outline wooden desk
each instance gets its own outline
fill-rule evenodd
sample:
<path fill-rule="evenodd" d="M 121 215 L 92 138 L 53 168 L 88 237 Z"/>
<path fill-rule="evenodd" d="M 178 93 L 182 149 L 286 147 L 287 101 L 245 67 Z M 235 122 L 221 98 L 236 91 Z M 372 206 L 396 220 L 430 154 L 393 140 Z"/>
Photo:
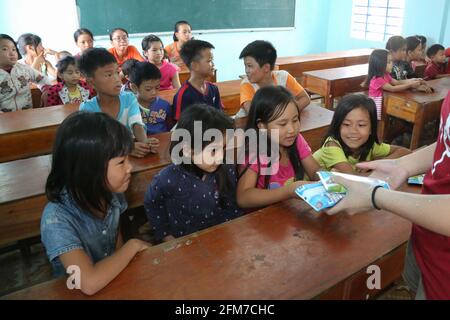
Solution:
<path fill-rule="evenodd" d="M 72 105 L 57 106 L 35 109 L 23 110 L 7 113 L 0 114 L 0 162 L 10 161 L 50 153 L 52 148 L 56 130 L 65 118 L 72 113 L 78 110 L 79 105 L 71 104 Z M 221 94 L 222 102 L 225 108 L 225 112 L 230 115 L 234 115 L 240 109 L 240 80 L 234 80 L 217 83 Z M 177 90 L 170 90 L 166 91 L 161 91 L 160 97 L 172 103 Z"/>
<path fill-rule="evenodd" d="M 318 94 L 324 97 L 326 107 L 330 109 L 333 108 L 334 97 L 338 97 L 343 96 L 348 93 L 355 92 L 363 90 L 362 84 L 367 76 L 368 72 L 368 64 L 362 64 L 360 65 L 356 65 L 344 67 L 304 72 L 303 75 L 303 81 L 305 89 L 310 92 Z"/>
<path fill-rule="evenodd" d="M 440 112 L 442 104 L 450 89 L 450 78 L 444 78 L 428 81 L 428 84 L 434 88 L 435 92 L 430 94 L 413 91 L 409 91 L 398 93 L 392 93 L 386 92 L 384 96 L 381 127 L 381 134 L 384 140 L 389 130 L 389 117 L 394 117 L 405 120 L 413 124 L 413 130 L 410 148 L 413 150 L 418 148 L 424 125 L 431 120 L 440 119 Z"/>
<path fill-rule="evenodd" d="M 148 249 L 137 256 L 120 275 L 93 297 L 84 296 L 79 290 L 67 290 L 65 278 L 54 280 L 8 295 L 6 299 L 175 299 L 183 300 L 198 299 L 249 299 L 253 300 L 276 299 L 364 299 L 375 296 L 380 291 L 367 289 L 366 282 L 370 275 L 365 273 L 367 266 L 378 265 L 381 269 L 381 287 L 385 288 L 401 275 L 406 243 L 410 235 L 411 223 L 388 212 L 373 212 L 351 216 L 343 214 L 335 216 L 314 213 L 303 201 L 293 199 L 288 201 L 263 209 L 226 223 Z M 412 191 L 418 192 L 419 188 Z"/>
<path fill-rule="evenodd" d="M 4 163 L 0 163 L 0 176 L 2 180 L 0 187 L 0 245 L 39 235 L 40 231 L 40 219 L 47 200 L 45 193 L 45 183 L 50 170 L 50 155 Z M 130 185 L 126 193 L 127 200 L 130 208 L 142 206 L 145 191 L 153 176 L 171 162 L 169 153 L 170 133 L 154 135 L 161 140 L 161 144 L 158 155 L 150 155 L 142 159 L 130 158 L 133 166 L 133 171 Z M 312 148 L 320 145 L 331 120 L 332 112 L 320 107 L 313 108 L 309 107 L 304 112 L 302 133 Z"/>
<path fill-rule="evenodd" d="M 179 71 L 179 75 L 180 83 L 182 84 L 190 78 L 190 73 L 189 69 L 185 68 L 183 68 Z M 214 72 L 213 76 L 210 77 L 209 76 L 208 81 L 213 82 L 217 82 L 217 69 L 215 69 Z"/>
<path fill-rule="evenodd" d="M 280 70 L 286 70 L 293 76 L 300 79 L 300 83 L 302 83 L 303 72 L 310 71 L 328 69 L 368 63 L 370 55 L 374 49 L 355 49 L 351 50 L 307 55 L 300 56 L 284 57 L 277 58 L 276 65 Z"/>

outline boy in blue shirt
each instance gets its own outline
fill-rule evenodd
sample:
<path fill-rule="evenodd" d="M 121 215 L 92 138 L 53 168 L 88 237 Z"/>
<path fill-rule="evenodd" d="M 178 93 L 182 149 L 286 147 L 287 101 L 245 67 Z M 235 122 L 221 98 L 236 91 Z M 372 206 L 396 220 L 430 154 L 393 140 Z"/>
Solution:
<path fill-rule="evenodd" d="M 199 40 L 190 40 L 183 45 L 180 52 L 180 56 L 190 71 L 190 78 L 180 88 L 174 97 L 173 103 L 175 120 L 178 121 L 182 112 L 189 106 L 194 104 L 203 103 L 214 107 L 223 111 L 223 106 L 220 97 L 218 87 L 205 80 L 214 73 L 214 67 L 212 50 L 214 46 L 208 42 Z"/>
<path fill-rule="evenodd" d="M 174 123 L 172 114 L 172 110 L 169 102 L 158 97 L 160 86 L 161 73 L 158 67 L 148 62 L 137 62 L 130 71 L 129 77 L 130 81 L 130 86 L 132 90 L 136 95 L 139 105 L 143 121 L 146 126 L 147 134 L 155 134 L 163 132 L 168 132 L 172 128 Z"/>
<path fill-rule="evenodd" d="M 103 112 L 108 114 L 126 126 L 133 134 L 136 140 L 131 155 L 137 157 L 141 158 L 151 152 L 156 154 L 159 144 L 159 140 L 155 138 L 147 138 L 145 127 L 140 112 L 139 105 L 136 98 L 132 93 L 126 92 L 121 93 L 121 89 L 122 85 L 119 73 L 119 68 L 113 55 L 105 49 L 97 48 L 92 48 L 85 51 L 79 59 L 79 68 L 89 84 L 96 90 L 97 96 L 90 100 L 82 103 L 79 111 Z"/>

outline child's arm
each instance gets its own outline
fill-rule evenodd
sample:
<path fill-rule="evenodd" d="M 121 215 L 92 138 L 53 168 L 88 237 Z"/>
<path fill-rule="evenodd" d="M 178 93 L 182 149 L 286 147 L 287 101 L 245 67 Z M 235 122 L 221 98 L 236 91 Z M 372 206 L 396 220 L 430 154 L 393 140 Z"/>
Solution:
<path fill-rule="evenodd" d="M 178 89 L 182 86 L 181 85 L 178 72 L 176 72 L 173 77 L 172 80 L 172 86 L 175 88 L 173 89 Z"/>
<path fill-rule="evenodd" d="M 407 90 L 411 88 L 416 88 L 420 86 L 420 81 L 418 80 L 411 81 L 409 80 L 405 80 L 408 81 L 407 83 L 401 82 L 397 80 L 393 79 L 391 83 L 387 83 L 382 86 L 384 87 L 382 87 L 384 91 L 395 92 L 399 92 Z"/>
<path fill-rule="evenodd" d="M 407 155 L 411 154 L 411 150 L 408 149 L 404 147 L 392 145 L 390 145 L 390 151 L 388 156 L 382 158 L 385 159 L 397 159 Z"/>
<path fill-rule="evenodd" d="M 59 257 L 66 270 L 69 266 L 75 265 L 79 267 L 81 272 L 81 291 L 87 295 L 93 295 L 103 288 L 113 280 L 129 263 L 137 253 L 146 249 L 151 245 L 138 239 L 132 239 L 127 242 L 111 256 L 104 259 L 95 264 L 92 261 L 83 249 L 77 249 L 61 255 L 60 257 Z"/>
<path fill-rule="evenodd" d="M 310 96 L 303 90 L 300 94 L 295 97 L 295 100 L 297 104 L 299 112 L 300 112 L 310 104 L 311 102 Z"/>
<path fill-rule="evenodd" d="M 237 204 L 242 208 L 255 208 L 269 205 L 295 197 L 295 189 L 301 185 L 309 182 L 297 181 L 287 186 L 269 190 L 256 188 L 257 181 L 258 177 L 257 173 L 248 168 L 243 176 L 239 179 L 237 187 Z"/>
<path fill-rule="evenodd" d="M 321 170 L 322 169 L 319 164 L 314 158 L 312 155 L 311 155 L 306 158 L 302 160 L 301 161 L 302 165 L 305 170 L 306 173 L 311 181 L 318 181 L 319 179 L 317 172 Z"/>
<path fill-rule="evenodd" d="M 245 110 L 248 115 L 250 109 L 251 103 L 251 101 L 246 101 L 248 102 L 244 102 L 241 107 Z"/>

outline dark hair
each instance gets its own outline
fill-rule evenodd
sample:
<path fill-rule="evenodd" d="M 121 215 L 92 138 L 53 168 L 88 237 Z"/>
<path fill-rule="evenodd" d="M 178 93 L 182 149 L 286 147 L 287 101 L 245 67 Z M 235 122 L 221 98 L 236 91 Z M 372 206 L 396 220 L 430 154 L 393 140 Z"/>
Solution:
<path fill-rule="evenodd" d="M 115 28 L 110 32 L 109 37 L 112 42 L 113 40 L 113 38 L 112 38 L 115 32 L 118 31 L 124 31 L 122 32 L 126 33 L 127 37 L 129 36 L 128 32 L 125 29 L 121 28 Z"/>
<path fill-rule="evenodd" d="M 239 59 L 247 57 L 251 57 L 255 59 L 258 63 L 261 68 L 265 64 L 269 64 L 273 71 L 276 61 L 277 57 L 277 52 L 274 46 L 270 42 L 261 40 L 257 40 L 249 44 L 244 48 L 240 54 Z"/>
<path fill-rule="evenodd" d="M 335 110 L 328 132 L 324 140 L 324 144 L 327 138 L 331 137 L 338 141 L 342 147 L 346 157 L 352 155 L 352 152 L 342 139 L 340 132 L 342 124 L 347 114 L 356 109 L 361 108 L 367 111 L 369 114 L 371 126 L 371 133 L 367 142 L 360 147 L 360 155 L 359 157 L 360 161 L 365 161 L 370 151 L 375 143 L 380 144 L 377 133 L 377 114 L 375 102 L 370 98 L 362 94 L 351 94 L 353 95 L 348 95 L 342 98 Z"/>
<path fill-rule="evenodd" d="M 414 51 L 417 47 L 422 45 L 421 39 L 416 36 L 411 36 L 406 38 L 407 49 L 407 53 L 410 52 Z"/>
<path fill-rule="evenodd" d="M 130 73 L 129 78 L 130 82 L 135 84 L 135 85 L 139 87 L 142 83 L 143 82 L 147 80 L 157 80 L 161 79 L 161 73 L 158 67 L 157 68 L 154 64 L 147 62 L 137 62 L 132 69 Z"/>
<path fill-rule="evenodd" d="M 88 34 L 92 39 L 93 41 L 94 39 L 94 37 L 91 31 L 85 28 L 79 28 L 81 29 L 77 29 L 74 34 L 74 40 L 76 44 L 77 42 L 79 37 L 84 34 Z"/>
<path fill-rule="evenodd" d="M 202 138 L 202 151 L 207 145 L 211 144 L 211 141 L 206 141 L 203 138 L 205 132 L 210 129 L 216 129 L 226 134 L 226 129 L 233 129 L 233 120 L 221 111 L 211 106 L 204 104 L 195 104 L 190 106 L 182 113 L 175 130 L 179 130 L 183 129 L 188 131 L 191 137 L 190 146 L 189 146 L 191 150 L 195 150 L 195 139 Z M 221 207 L 225 207 L 227 194 L 234 191 L 225 165 L 220 165 L 215 172 L 219 195 L 219 204 Z M 199 167 L 194 164 L 183 163 L 182 165 L 186 170 L 195 174 L 200 177 L 205 174 Z M 196 137 L 195 122 L 199 120 L 202 124 L 202 128 L 201 137 Z M 178 141 L 172 141 L 170 148 L 171 155 L 173 150 L 180 142 Z"/>
<path fill-rule="evenodd" d="M 78 60 L 78 66 L 80 70 L 83 75 L 88 77 L 92 77 L 97 69 L 105 66 L 112 63 L 117 63 L 117 62 L 113 54 L 103 48 L 90 48 L 85 50 Z"/>
<path fill-rule="evenodd" d="M 293 96 L 287 89 L 281 86 L 269 86 L 261 88 L 257 91 L 251 103 L 247 121 L 246 130 L 254 130 L 259 133 L 258 123 L 269 123 L 279 118 L 285 111 L 289 103 L 293 103 L 297 105 Z M 294 142 L 288 149 L 289 159 L 294 169 L 296 180 L 302 180 L 304 177 L 304 169 L 301 163 L 297 148 L 297 137 Z M 247 160 L 251 156 L 249 152 L 251 149 L 247 140 L 245 150 Z M 267 188 L 270 180 L 270 176 L 266 174 L 265 179 L 264 187 Z M 256 160 L 258 164 L 258 176 L 259 174 L 260 154 L 258 152 Z M 240 175 L 240 177 L 247 171 L 251 163 L 249 162 Z M 267 136 L 265 143 L 269 146 L 271 142 L 270 138 Z M 257 133 L 258 145 L 260 145 L 260 137 Z M 268 147 L 268 158 L 270 155 L 270 147 Z M 268 165 L 271 166 L 272 162 Z"/>
<path fill-rule="evenodd" d="M 18 55 L 18 59 L 21 59 L 22 57 L 18 49 L 17 44 L 13 38 L 8 35 L 4 34 L 0 34 L 0 40 L 7 40 L 11 41 L 14 45 L 16 49 Z"/>
<path fill-rule="evenodd" d="M 62 194 L 66 191 L 80 208 L 89 212 L 93 209 L 105 212 L 112 199 L 112 193 L 109 189 L 107 178 L 108 161 L 112 158 L 129 155 L 134 145 L 130 131 L 123 125 L 105 113 L 76 112 L 64 120 L 57 131 L 53 149 L 51 170 L 46 183 L 46 195 L 50 202 L 62 202 Z"/>
<path fill-rule="evenodd" d="M 442 45 L 438 44 L 433 44 L 427 51 L 427 55 L 430 59 L 436 55 L 440 50 L 445 51 L 445 49 Z"/>
<path fill-rule="evenodd" d="M 130 75 L 132 70 L 134 69 L 136 65 L 139 61 L 135 59 L 128 59 L 122 64 L 121 69 L 123 73 L 125 76 L 129 76 Z"/>
<path fill-rule="evenodd" d="M 147 35 L 142 41 L 141 44 L 143 52 L 145 52 L 149 50 L 152 42 L 160 42 L 162 46 L 163 44 L 163 43 L 161 39 L 157 36 L 152 34 L 151 35 Z"/>
<path fill-rule="evenodd" d="M 388 41 L 386 45 L 386 49 L 393 52 L 397 51 L 401 49 L 406 46 L 406 40 L 401 36 L 392 36 Z"/>
<path fill-rule="evenodd" d="M 417 35 L 416 36 L 421 42 L 421 44 L 425 47 L 427 43 L 427 38 L 425 36 Z"/>
<path fill-rule="evenodd" d="M 180 55 L 183 61 L 189 69 L 190 67 L 192 62 L 197 60 L 201 58 L 201 54 L 202 50 L 209 49 L 214 49 L 214 46 L 210 43 L 205 41 L 199 40 L 188 40 L 183 46 L 180 51 Z"/>
<path fill-rule="evenodd" d="M 175 42 L 179 41 L 175 34 L 175 33 L 179 31 L 180 30 L 178 30 L 180 26 L 185 24 L 186 25 L 187 25 L 192 29 L 191 25 L 186 21 L 184 20 L 183 20 L 176 22 L 176 23 L 174 27 L 174 31 L 173 38 L 174 42 Z"/>
<path fill-rule="evenodd" d="M 21 54 L 26 56 L 26 46 L 29 45 L 33 46 L 34 49 L 36 49 L 42 41 L 40 37 L 36 35 L 29 33 L 25 33 L 27 34 L 22 34 L 19 38 L 17 42 L 17 45 Z"/>
<path fill-rule="evenodd" d="M 388 62 L 388 58 L 389 52 L 383 49 L 376 49 L 370 54 L 369 60 L 368 75 L 363 84 L 364 87 L 369 87 L 371 80 L 375 77 L 384 77 L 386 70 Z"/>
<path fill-rule="evenodd" d="M 67 56 L 58 61 L 58 62 L 56 65 L 58 73 L 64 73 L 70 65 L 77 65 L 76 63 L 76 59 L 72 56 Z"/>

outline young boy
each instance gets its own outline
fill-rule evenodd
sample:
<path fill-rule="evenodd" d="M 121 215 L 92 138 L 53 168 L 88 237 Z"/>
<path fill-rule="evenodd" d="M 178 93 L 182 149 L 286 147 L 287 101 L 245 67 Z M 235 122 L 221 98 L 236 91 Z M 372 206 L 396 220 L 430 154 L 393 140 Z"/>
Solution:
<path fill-rule="evenodd" d="M 218 87 L 205 80 L 214 73 L 214 67 L 212 50 L 214 46 L 208 42 L 199 40 L 190 40 L 185 43 L 180 51 L 180 56 L 190 71 L 190 78 L 180 88 L 174 97 L 173 102 L 175 113 L 174 118 L 177 122 L 182 112 L 191 105 L 199 103 L 204 103 L 221 110 L 223 109 L 218 88 Z"/>
<path fill-rule="evenodd" d="M 239 59 L 244 59 L 245 70 L 247 78 L 242 81 L 240 88 L 240 98 L 241 110 L 238 112 L 237 117 L 245 117 L 249 111 L 250 105 L 254 95 L 259 88 L 271 85 L 279 85 L 288 89 L 294 96 L 300 112 L 310 104 L 310 97 L 299 83 L 286 71 L 282 70 L 278 71 L 274 71 L 275 63 L 277 58 L 277 54 L 276 50 L 270 42 L 258 40 L 247 45 L 240 54 Z"/>
<path fill-rule="evenodd" d="M 92 99 L 82 103 L 80 106 L 80 111 L 103 112 L 109 114 L 130 129 L 136 138 L 132 155 L 139 158 L 143 157 L 150 152 L 156 153 L 159 145 L 159 140 L 155 138 L 147 138 L 145 127 L 143 123 L 136 97 L 131 93 L 126 92 L 121 93 L 121 82 L 118 65 L 114 56 L 105 49 L 97 48 L 92 48 L 85 51 L 81 56 L 79 60 L 79 68 L 89 84 L 96 90 L 97 96 Z"/>
<path fill-rule="evenodd" d="M 442 45 L 436 44 L 432 46 L 427 50 L 427 56 L 431 60 L 427 65 L 425 72 L 425 80 L 428 80 L 450 76 L 447 72 L 446 67 L 446 62 L 445 49 Z"/>
<path fill-rule="evenodd" d="M 120 74 L 121 80 L 123 84 L 121 90 L 121 92 L 132 92 L 131 85 L 129 78 L 132 69 L 136 64 L 139 61 L 135 59 L 130 59 L 128 60 L 127 60 L 122 64 Z"/>
<path fill-rule="evenodd" d="M 154 134 L 164 132 L 168 132 L 172 127 L 174 125 L 170 103 L 158 97 L 160 87 L 161 73 L 158 67 L 148 62 L 137 62 L 131 70 L 129 76 L 131 89 L 135 93 L 139 103 L 142 117 L 147 130 L 147 134 Z"/>

